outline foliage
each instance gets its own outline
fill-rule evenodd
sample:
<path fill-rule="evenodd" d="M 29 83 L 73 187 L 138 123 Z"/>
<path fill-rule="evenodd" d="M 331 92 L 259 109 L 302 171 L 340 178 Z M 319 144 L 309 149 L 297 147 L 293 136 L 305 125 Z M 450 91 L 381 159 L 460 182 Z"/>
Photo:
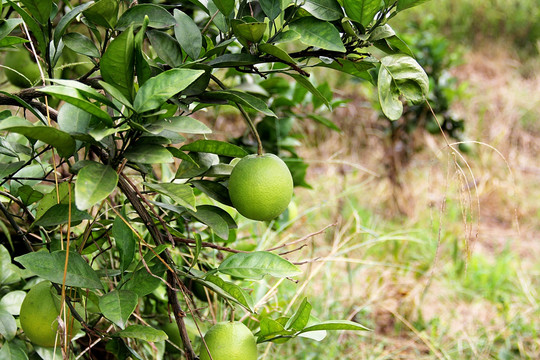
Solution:
<path fill-rule="evenodd" d="M 311 313 L 311 305 L 305 298 L 292 315 L 264 308 L 264 296 L 246 289 L 259 289 L 257 280 L 267 277 L 290 278 L 302 273 L 299 267 L 275 252 L 260 250 L 248 252 L 236 248 L 240 239 L 237 232 L 239 218 L 231 207 L 227 184 L 235 159 L 245 157 L 252 148 L 226 139 L 208 139 L 213 130 L 196 118 L 201 113 L 229 105 L 239 109 L 260 155 L 264 147 L 279 154 L 285 148 L 295 161 L 287 161 L 296 185 L 305 185 L 305 166 L 294 150 L 294 144 L 282 144 L 279 137 L 266 136 L 263 143 L 257 132 L 278 119 L 311 92 L 314 102 L 331 107 L 328 89 L 311 84 L 308 71 L 314 67 L 334 69 L 367 80 L 377 86 L 383 112 L 392 119 L 398 119 L 403 109 L 401 97 L 420 102 L 428 93 L 427 75 L 386 21 L 423 0 L 375 1 L 310 0 L 301 2 L 282 0 L 239 1 L 227 0 L 148 3 L 112 0 L 70 2 L 47 0 L 1 1 L 0 45 L 4 54 L 20 42 L 42 70 L 42 85 L 15 92 L 1 91 L 0 104 L 22 108 L 22 113 L 9 108 L 0 113 L 0 129 L 4 135 L 0 143 L 1 203 L 3 236 L 0 248 L 2 299 L 30 286 L 36 276 L 51 281 L 85 331 L 72 347 L 62 343 L 65 358 L 86 351 L 107 353 L 109 357 L 162 358 L 166 333 L 158 329 L 170 310 L 176 319 L 187 360 L 196 358 L 184 320 L 185 311 L 191 313 L 194 321 L 209 321 L 217 315 L 235 317 L 235 310 L 244 311 L 259 342 L 283 342 L 299 336 L 322 340 L 327 330 L 367 330 L 357 322 L 335 320 L 319 321 Z M 14 327 L 17 311 L 1 310 L 2 357 L 23 358 L 34 352 L 47 359 L 48 350 L 25 345 Z M 300 93 L 279 107 L 277 92 L 266 93 L 242 87 L 258 76 L 277 83 L 283 78 L 294 80 Z M 210 304 L 203 311 L 186 284 L 193 281 L 203 286 Z M 309 117 L 335 130 L 333 122 L 314 115 Z M 384 49 L 380 58 L 368 52 L 373 45 Z"/>

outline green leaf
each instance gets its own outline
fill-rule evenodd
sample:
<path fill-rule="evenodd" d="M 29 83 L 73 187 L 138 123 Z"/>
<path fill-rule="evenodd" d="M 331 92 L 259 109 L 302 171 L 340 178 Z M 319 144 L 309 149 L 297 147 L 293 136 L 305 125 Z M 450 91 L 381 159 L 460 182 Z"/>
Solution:
<path fill-rule="evenodd" d="M 204 224 L 211 228 L 214 233 L 222 239 L 227 240 L 229 236 L 229 226 L 227 222 L 223 217 L 223 213 L 218 210 L 222 209 L 208 205 L 204 206 L 205 205 L 196 207 L 196 211 L 189 211 L 190 214 L 199 221 Z"/>
<path fill-rule="evenodd" d="M 5 19 L 0 25 L 0 40 L 5 38 L 6 36 L 10 34 L 12 30 L 18 26 L 23 23 L 23 20 L 19 18 L 15 19 Z"/>
<path fill-rule="evenodd" d="M 30 253 L 14 258 L 32 273 L 52 282 L 59 284 L 63 284 L 66 255 L 66 250 L 61 250 L 52 253 L 41 251 Z M 94 289 L 104 289 L 96 273 L 84 259 L 77 252 L 70 252 L 68 261 L 65 281 L 65 285 L 69 286 Z"/>
<path fill-rule="evenodd" d="M 75 7 L 60 19 L 54 30 L 54 42 L 55 46 L 57 46 L 70 23 L 82 12 L 93 4 L 92 2 L 88 2 Z"/>
<path fill-rule="evenodd" d="M 35 221 L 39 220 L 52 206 L 59 204 L 67 204 L 71 201 L 70 196 L 72 184 L 69 182 L 64 182 L 58 185 L 58 190 L 54 187 L 52 187 L 51 191 L 45 195 L 37 205 L 36 210 Z"/>
<path fill-rule="evenodd" d="M 187 184 L 169 183 L 151 184 L 153 183 L 144 183 L 144 185 L 151 189 L 169 197 L 179 205 L 183 206 L 189 209 L 196 211 L 195 205 L 196 203 L 195 196 L 191 187 Z"/>
<path fill-rule="evenodd" d="M 126 290 L 130 290 L 136 293 L 139 297 L 143 297 L 151 293 L 161 285 L 162 285 L 161 277 L 164 276 L 166 268 L 160 261 L 154 265 L 148 267 L 152 273 L 151 275 L 148 271 L 144 266 L 126 277 L 127 281 L 122 289 Z"/>
<path fill-rule="evenodd" d="M 190 178 L 201 175 L 209 170 L 211 166 L 219 163 L 219 158 L 217 155 L 209 153 L 194 153 L 189 155 L 192 160 L 183 160 L 178 168 L 175 178 L 180 179 L 185 179 Z"/>
<path fill-rule="evenodd" d="M 249 54 L 242 53 L 238 54 L 227 54 L 219 56 L 212 60 L 206 64 L 214 68 L 226 67 L 230 67 L 247 66 L 263 62 L 263 60 L 258 57 Z"/>
<path fill-rule="evenodd" d="M 151 144 L 146 144 L 138 144 L 130 147 L 128 151 L 124 154 L 125 158 L 132 162 L 144 164 L 173 163 L 174 159 L 170 152 L 161 145 Z"/>
<path fill-rule="evenodd" d="M 53 96 L 59 99 L 69 103 L 78 107 L 93 115 L 102 120 L 106 125 L 111 126 L 113 125 L 113 121 L 109 114 L 98 106 L 85 98 L 78 89 L 71 87 L 59 85 L 51 85 L 37 90 L 42 92 Z"/>
<path fill-rule="evenodd" d="M 46 43 L 44 32 L 41 27 L 39 23 L 35 21 L 33 17 L 32 17 L 24 10 L 12 1 L 8 0 L 8 2 L 13 9 L 20 15 L 26 25 L 36 38 L 38 42 L 38 46 L 41 53 L 45 53 L 47 48 L 47 41 Z"/>
<path fill-rule="evenodd" d="M 11 340 L 15 337 L 17 329 L 17 325 L 14 317 L 8 312 L 6 310 L 0 309 L 0 333 L 7 341 Z"/>
<path fill-rule="evenodd" d="M 32 187 L 28 185 L 22 185 L 18 190 L 18 195 L 22 202 L 27 206 L 42 199 L 44 195 L 40 192 L 36 190 Z"/>
<path fill-rule="evenodd" d="M 223 15 L 227 16 L 231 14 L 235 7 L 235 0 L 213 0 L 213 2 Z"/>
<path fill-rule="evenodd" d="M 254 311 L 253 306 L 253 300 L 251 296 L 247 292 L 237 285 L 231 282 L 225 281 L 219 277 L 214 275 L 209 274 L 205 276 L 205 281 L 209 282 L 213 284 L 217 287 L 222 290 L 228 295 L 245 308 L 253 313 Z M 211 288 L 215 290 L 215 286 Z"/>
<path fill-rule="evenodd" d="M 69 204 L 56 204 L 48 209 L 40 218 L 34 221 L 33 226 L 52 227 L 59 225 L 68 223 L 69 220 L 71 220 L 71 224 L 75 224 L 79 223 L 84 220 L 91 220 L 92 218 L 87 212 L 79 210 L 73 205 L 70 210 Z"/>
<path fill-rule="evenodd" d="M 308 326 L 302 329 L 299 333 L 304 333 L 313 331 L 328 330 L 332 331 L 333 330 L 355 330 L 370 331 L 370 329 L 358 323 L 350 321 L 344 320 L 331 320 L 329 321 L 325 321 L 314 325 Z"/>
<path fill-rule="evenodd" d="M 114 290 L 102 296 L 99 300 L 99 307 L 101 312 L 104 316 L 122 329 L 125 329 L 128 319 L 135 309 L 138 303 L 138 298 L 137 294 L 131 291 L 123 290 Z"/>
<path fill-rule="evenodd" d="M 312 308 L 311 304 L 307 300 L 305 297 L 299 307 L 295 313 L 288 321 L 285 326 L 286 329 L 292 329 L 298 331 L 302 330 L 308 323 L 310 316 Z"/>
<path fill-rule="evenodd" d="M 19 161 L 17 162 L 11 163 L 5 164 L 7 163 L 0 163 L 0 179 L 3 179 L 8 176 L 17 172 L 25 163 L 25 161 Z"/>
<path fill-rule="evenodd" d="M 51 14 L 52 10 L 53 0 L 19 0 L 26 8 L 31 15 L 43 25 L 47 24 Z"/>
<path fill-rule="evenodd" d="M 381 61 L 381 65 L 378 77 L 378 88 L 379 98 L 383 112 L 390 120 L 397 120 L 402 114 L 403 110 L 403 106 L 399 98 L 402 95 L 409 100 L 416 102 L 423 100 L 425 96 L 429 91 L 429 80 L 426 73 L 418 63 L 412 58 L 406 55 L 399 54 L 384 57 Z"/>
<path fill-rule="evenodd" d="M 130 101 L 133 99 L 134 67 L 134 38 L 132 29 L 129 28 L 112 41 L 103 55 L 100 62 L 100 70 L 104 81 L 118 88 L 123 95 Z"/>
<path fill-rule="evenodd" d="M 19 275 L 19 268 L 13 264 L 11 258 L 10 254 L 6 248 L 2 245 L 0 245 L 0 267 L 2 270 L 0 273 L 0 285 L 6 285 L 14 283 L 20 281 L 21 277 Z"/>
<path fill-rule="evenodd" d="M 0 359 L 13 360 L 28 360 L 28 357 L 24 349 L 20 347 L 16 342 L 4 342 L 2 348 L 0 348 Z"/>
<path fill-rule="evenodd" d="M 69 134 L 87 134 L 90 129 L 90 125 L 92 121 L 92 115 L 84 110 L 77 107 L 69 103 L 65 103 L 59 110 L 57 120 L 60 130 L 64 131 Z"/>
<path fill-rule="evenodd" d="M 320 100 L 326 105 L 329 110 L 332 110 L 331 106 L 327 98 L 321 93 L 319 89 L 315 88 L 315 87 L 308 79 L 308 78 L 302 75 L 298 74 L 290 73 L 286 73 L 290 76 L 296 80 L 296 82 L 305 88 L 313 95 Z"/>
<path fill-rule="evenodd" d="M 233 21 L 232 25 L 235 35 L 239 38 L 247 41 L 253 43 L 259 43 L 262 39 L 265 33 L 267 28 L 267 24 L 263 22 L 258 22 L 244 23 L 240 21 Z"/>
<path fill-rule="evenodd" d="M 13 45 L 30 42 L 28 40 L 18 37 L 12 36 L 8 36 L 0 40 L 0 48 L 5 47 L 10 47 Z"/>
<path fill-rule="evenodd" d="M 113 85 L 107 83 L 103 81 L 98 81 L 98 82 L 109 95 L 116 100 L 127 107 L 133 110 L 133 106 L 131 101 L 117 88 Z"/>
<path fill-rule="evenodd" d="M 340 20 L 343 16 L 343 12 L 339 3 L 335 0 L 305 0 L 307 1 L 301 6 L 313 16 L 321 20 L 330 21 Z"/>
<path fill-rule="evenodd" d="M 184 151 L 189 151 L 206 153 L 210 153 L 224 156 L 233 157 L 243 157 L 249 154 L 246 151 L 238 146 L 234 145 L 230 143 L 221 141 L 213 140 L 198 140 L 191 143 L 184 145 L 180 149 Z"/>
<path fill-rule="evenodd" d="M 329 119 L 323 116 L 316 114 L 309 114 L 308 117 L 325 126 L 328 128 L 341 133 L 341 129 L 333 122 Z"/>
<path fill-rule="evenodd" d="M 290 24 L 290 29 L 301 35 L 300 41 L 307 45 L 316 47 L 332 51 L 342 52 L 346 52 L 346 50 L 341 39 L 339 32 L 331 23 L 317 19 L 313 17 L 304 17 Z"/>
<path fill-rule="evenodd" d="M 202 34 L 194 20 L 183 12 L 175 8 L 174 13 L 174 18 L 176 21 L 174 28 L 175 37 L 180 45 L 191 59 L 196 60 L 198 59 L 202 48 Z"/>
<path fill-rule="evenodd" d="M 228 190 L 225 186 L 219 183 L 214 181 L 204 180 L 192 180 L 191 183 L 193 186 L 201 191 L 211 198 L 220 202 L 225 205 L 232 206 L 232 202 L 231 202 Z"/>
<path fill-rule="evenodd" d="M 339 61 L 336 60 L 329 64 L 321 62 L 316 66 L 321 67 L 325 67 L 340 71 L 365 80 L 369 81 L 373 80 L 367 70 L 374 68 L 375 66 L 373 63 L 365 61 L 352 61 L 343 59 L 339 59 Z"/>
<path fill-rule="evenodd" d="M 118 174 L 112 167 L 95 162 L 93 162 L 80 170 L 77 176 L 75 187 L 75 201 L 76 205 L 79 210 L 86 210 L 105 199 L 115 190 L 118 182 Z"/>
<path fill-rule="evenodd" d="M 429 1 L 431 0 L 398 0 L 397 3 L 397 11 L 400 11 L 416 6 Z"/>
<path fill-rule="evenodd" d="M 164 61 L 169 65 L 174 68 L 179 66 L 183 63 L 182 54 L 181 48 L 178 42 L 171 36 L 162 31 L 158 30 L 151 30 L 147 32 L 149 40 L 160 59 Z"/>
<path fill-rule="evenodd" d="M 344 0 L 344 7 L 347 14 L 350 18 L 357 22 L 361 24 L 365 27 L 371 23 L 377 13 L 385 7 L 381 0 Z"/>
<path fill-rule="evenodd" d="M 3 296 L 0 301 L 0 311 L 3 310 L 8 312 L 9 314 L 18 316 L 20 313 L 20 308 L 23 301 L 26 295 L 26 292 L 20 290 L 16 290 L 8 293 Z"/>
<path fill-rule="evenodd" d="M 150 21 L 148 25 L 149 27 L 162 29 L 169 28 L 177 23 L 174 18 L 169 12 L 159 5 L 151 4 L 139 4 L 128 9 L 121 17 L 118 21 L 116 28 L 118 30 L 124 30 L 132 25 L 136 28 L 142 26 L 145 16 L 148 16 Z"/>
<path fill-rule="evenodd" d="M 266 275 L 270 275 L 276 277 L 290 277 L 300 274 L 301 270 L 295 265 L 275 254 L 270 252 L 260 251 L 249 253 L 238 253 L 231 256 L 224 260 L 220 265 L 217 270 L 225 274 L 241 278 L 254 279 L 256 280 L 261 279 Z"/>
<path fill-rule="evenodd" d="M 91 6 L 83 11 L 84 16 L 93 23 L 110 29 L 114 28 L 117 22 L 118 11 L 119 7 L 119 2 L 116 0 L 101 0 L 96 2 Z"/>
<path fill-rule="evenodd" d="M 259 0 L 260 5 L 263 11 L 266 15 L 271 21 L 275 19 L 281 14 L 282 10 L 282 0 Z"/>
<path fill-rule="evenodd" d="M 125 212 L 125 208 L 123 208 L 121 212 L 123 219 L 118 215 L 115 219 L 111 230 L 115 241 L 116 247 L 118 248 L 120 257 L 120 270 L 125 271 L 132 262 L 134 258 L 135 254 L 136 239 L 133 232 L 130 228 L 124 221 L 129 221 Z"/>
<path fill-rule="evenodd" d="M 99 92 L 93 88 L 87 85 L 77 81 L 72 80 L 58 79 L 49 79 L 53 82 L 59 84 L 63 86 L 74 88 L 76 89 L 86 97 L 96 100 L 103 104 L 119 110 L 113 102 Z"/>
<path fill-rule="evenodd" d="M 157 342 L 167 340 L 168 338 L 167 334 L 164 331 L 155 329 L 155 328 L 149 326 L 139 325 L 130 325 L 123 330 L 111 335 L 124 338 L 133 338 L 150 342 Z"/>
<path fill-rule="evenodd" d="M 164 130 L 187 134 L 208 134 L 212 133 L 212 130 L 200 121 L 190 117 L 186 116 L 177 116 L 156 121 L 146 128 L 153 133 L 158 133 Z"/>
<path fill-rule="evenodd" d="M 295 331 L 291 330 L 286 330 L 283 324 L 275 320 L 268 317 L 263 317 L 260 321 L 260 330 L 257 334 L 257 343 L 261 343 L 266 341 L 275 340 L 274 338 L 280 338 L 282 337 L 286 339 L 293 337 Z"/>
<path fill-rule="evenodd" d="M 63 36 L 62 39 L 65 45 L 70 49 L 77 53 L 85 55 L 91 57 L 99 58 L 101 54 L 95 44 L 87 37 L 79 33 L 69 33 Z"/>
<path fill-rule="evenodd" d="M 273 111 L 269 109 L 265 101 L 264 101 L 259 98 L 247 93 L 235 90 L 224 90 L 222 91 L 216 91 L 208 92 L 204 94 L 204 99 L 221 100 L 227 100 L 238 104 L 247 106 L 256 110 L 268 116 L 277 117 Z"/>
<path fill-rule="evenodd" d="M 75 141 L 72 136 L 62 131 L 52 127 L 44 126 L 35 126 L 27 120 L 16 117 L 10 117 L 0 122 L 0 130 L 3 130 L 20 134 L 30 139 L 39 140 L 56 148 L 62 157 L 70 157 L 75 151 Z"/>
<path fill-rule="evenodd" d="M 258 46 L 259 50 L 263 52 L 273 56 L 285 62 L 286 63 L 292 64 L 296 64 L 296 62 L 287 52 L 280 48 L 274 45 L 267 43 L 265 43 Z"/>
<path fill-rule="evenodd" d="M 139 113 L 159 108 L 164 103 L 173 96 L 183 90 L 204 73 L 202 70 L 182 69 L 171 69 L 160 74 L 148 80 L 139 90 L 135 98 L 134 105 L 135 110 Z"/>

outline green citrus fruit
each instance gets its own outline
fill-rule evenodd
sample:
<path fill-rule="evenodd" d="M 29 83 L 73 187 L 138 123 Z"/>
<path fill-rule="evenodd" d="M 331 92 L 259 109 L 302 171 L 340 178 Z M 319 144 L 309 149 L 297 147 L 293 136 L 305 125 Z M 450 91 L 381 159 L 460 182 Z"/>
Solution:
<path fill-rule="evenodd" d="M 249 155 L 241 159 L 235 166 L 232 171 L 229 181 L 229 192 L 232 203 L 239 213 L 246 217 L 254 220 L 267 221 L 273 219 L 286 210 L 291 200 L 293 192 L 293 180 L 290 172 L 286 164 L 278 157 L 272 154 L 266 154 L 264 155 Z"/>
<path fill-rule="evenodd" d="M 51 347 L 55 346 L 55 341 L 58 328 L 58 323 L 57 318 L 60 312 L 60 300 L 54 296 L 50 289 L 51 287 L 50 282 L 40 282 L 31 289 L 27 294 L 21 305 L 20 314 L 20 323 L 23 331 L 33 344 L 44 347 Z M 70 339 L 74 333 L 80 329 L 80 324 L 68 316 L 69 335 Z M 56 343 L 60 346 L 60 337 Z"/>
<path fill-rule="evenodd" d="M 212 356 L 212 360 L 257 360 L 257 354 L 256 340 L 251 331 L 241 322 L 222 322 L 211 327 L 205 335 L 204 340 Z M 201 344 L 200 360 L 210 360 L 210 357 L 204 344 Z"/>
<path fill-rule="evenodd" d="M 5 56 L 3 65 L 17 71 L 18 72 L 4 68 L 6 76 L 10 83 L 21 88 L 27 88 L 32 86 L 40 77 L 38 65 L 32 61 L 29 52 L 22 48 L 18 48 L 17 51 L 8 52 Z"/>

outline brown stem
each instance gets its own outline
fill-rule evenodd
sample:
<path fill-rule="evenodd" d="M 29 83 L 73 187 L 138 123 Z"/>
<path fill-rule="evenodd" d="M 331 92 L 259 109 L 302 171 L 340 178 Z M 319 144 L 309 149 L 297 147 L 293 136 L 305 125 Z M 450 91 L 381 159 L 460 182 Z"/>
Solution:
<path fill-rule="evenodd" d="M 176 321 L 184 347 L 186 358 L 188 360 L 196 360 L 196 355 L 192 347 L 183 318 L 185 314 L 181 309 L 176 292 L 173 288 L 177 288 L 181 287 L 180 281 L 174 272 L 168 269 L 167 274 L 168 283 L 172 284 L 172 287 L 167 286 L 167 291 L 169 302 L 173 309 Z M 156 227 L 152 218 L 140 200 L 137 194 L 123 176 L 119 176 L 118 185 L 133 207 L 142 220 L 154 240 L 158 244 L 163 244 L 164 240 L 158 228 Z M 163 253 L 167 263 L 172 264 L 173 261 L 169 252 L 166 249 Z"/>

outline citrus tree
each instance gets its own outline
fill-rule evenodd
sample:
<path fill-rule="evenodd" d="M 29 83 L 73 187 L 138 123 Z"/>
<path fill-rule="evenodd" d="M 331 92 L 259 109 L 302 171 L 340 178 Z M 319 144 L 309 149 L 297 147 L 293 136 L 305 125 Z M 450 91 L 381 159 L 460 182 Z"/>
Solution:
<path fill-rule="evenodd" d="M 238 222 L 271 221 L 288 208 L 294 186 L 307 186 L 304 178 L 307 165 L 301 160 L 289 135 L 295 119 L 311 119 L 336 132 L 340 129 L 323 113 L 299 113 L 298 106 L 309 102 L 313 109 L 336 106 L 328 86 L 315 86 L 309 72 L 316 67 L 346 73 L 377 86 L 382 111 L 390 120 L 401 117 L 404 101 L 422 102 L 428 92 L 428 78 L 408 47 L 388 24 L 389 19 L 426 0 L 260 0 L 100 1 L 1 0 L 0 45 L 4 85 L 0 91 L 0 133 L 0 227 L 0 338 L 2 359 L 50 358 L 52 348 L 61 349 L 63 357 L 95 355 L 99 358 L 161 358 L 179 352 L 187 359 L 256 359 L 256 343 L 283 342 L 299 336 L 321 340 L 326 330 L 367 330 L 359 323 L 341 320 L 319 320 L 311 314 L 311 305 L 305 298 L 291 315 L 265 306 L 266 295 L 259 284 L 272 278 L 293 278 L 302 273 L 301 264 L 292 263 L 274 249 L 264 249 L 237 232 Z M 214 135 L 206 120 L 232 108 L 243 121 L 241 138 Z M 239 341 L 244 355 L 222 350 L 225 343 Z M 231 322 L 217 324 L 202 338 L 211 323 L 227 317 Z"/>

